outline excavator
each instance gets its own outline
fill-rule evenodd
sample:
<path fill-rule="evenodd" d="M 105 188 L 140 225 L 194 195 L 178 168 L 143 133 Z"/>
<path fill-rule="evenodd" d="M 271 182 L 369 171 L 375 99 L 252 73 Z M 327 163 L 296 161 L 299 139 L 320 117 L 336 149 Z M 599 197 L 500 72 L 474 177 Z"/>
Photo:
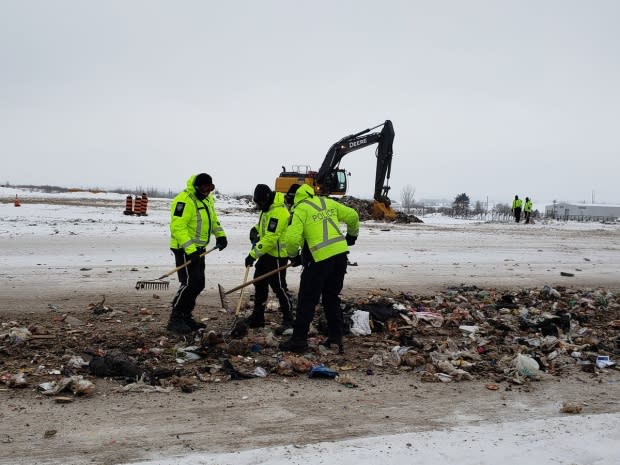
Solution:
<path fill-rule="evenodd" d="M 293 184 L 307 184 L 313 187 L 318 194 L 340 196 L 345 195 L 347 188 L 347 178 L 346 171 L 340 167 L 341 160 L 347 154 L 373 144 L 378 144 L 376 151 L 377 159 L 374 192 L 374 201 L 372 207 L 372 216 L 377 219 L 384 219 L 392 222 L 396 217 L 396 213 L 391 207 L 391 202 L 388 196 L 393 150 L 392 146 L 395 134 L 391 120 L 386 120 L 384 123 L 344 137 L 330 147 L 318 172 L 310 170 L 308 165 L 295 165 L 288 172 L 283 165 L 282 171 L 276 180 L 275 189 L 278 192 L 286 193 Z M 382 128 L 379 132 L 370 132 L 378 128 Z"/>

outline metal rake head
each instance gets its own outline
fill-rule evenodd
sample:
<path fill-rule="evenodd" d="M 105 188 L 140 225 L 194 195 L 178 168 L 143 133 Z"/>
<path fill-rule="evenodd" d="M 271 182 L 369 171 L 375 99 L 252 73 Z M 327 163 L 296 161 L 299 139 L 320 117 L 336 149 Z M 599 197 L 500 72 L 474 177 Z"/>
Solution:
<path fill-rule="evenodd" d="M 170 282 L 168 281 L 162 281 L 154 280 L 152 281 L 137 281 L 135 288 L 138 290 L 167 290 L 169 286 Z"/>

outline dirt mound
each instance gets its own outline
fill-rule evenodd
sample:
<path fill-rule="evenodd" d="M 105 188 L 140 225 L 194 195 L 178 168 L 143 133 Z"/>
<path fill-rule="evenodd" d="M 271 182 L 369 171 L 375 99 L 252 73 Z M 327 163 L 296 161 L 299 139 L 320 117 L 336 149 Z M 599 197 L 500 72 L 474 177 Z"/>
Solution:
<path fill-rule="evenodd" d="M 361 221 L 371 220 L 373 219 L 372 212 L 373 201 L 371 200 L 360 199 L 352 196 L 345 196 L 338 200 L 341 203 L 354 209 L 358 212 Z M 396 211 L 396 218 L 393 222 L 400 223 L 422 223 L 424 222 L 414 215 L 398 211 Z"/>

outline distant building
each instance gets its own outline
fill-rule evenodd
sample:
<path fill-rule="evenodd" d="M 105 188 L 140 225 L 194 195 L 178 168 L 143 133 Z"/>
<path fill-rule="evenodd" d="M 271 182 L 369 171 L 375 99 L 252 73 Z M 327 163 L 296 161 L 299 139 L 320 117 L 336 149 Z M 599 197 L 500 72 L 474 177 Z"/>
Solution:
<path fill-rule="evenodd" d="M 551 218 L 563 220 L 590 221 L 617 221 L 620 217 L 620 205 L 598 204 L 581 204 L 573 203 L 559 202 L 551 205 L 547 205 L 545 209 L 545 216 Z"/>

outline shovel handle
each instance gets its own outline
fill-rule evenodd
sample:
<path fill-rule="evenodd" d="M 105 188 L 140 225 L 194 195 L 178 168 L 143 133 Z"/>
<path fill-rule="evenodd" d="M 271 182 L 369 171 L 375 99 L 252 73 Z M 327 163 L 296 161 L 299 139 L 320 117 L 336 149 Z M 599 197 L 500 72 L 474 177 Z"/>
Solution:
<path fill-rule="evenodd" d="M 158 278 L 156 279 L 161 280 L 186 267 L 190 265 L 193 262 L 190 260 L 175 268 Z M 198 256 L 201 258 L 208 254 L 217 249 L 217 246 L 215 246 L 210 249 L 207 250 Z"/>
<path fill-rule="evenodd" d="M 247 281 L 236 287 L 232 289 L 225 292 L 224 295 L 227 295 L 238 290 L 262 280 L 284 270 L 293 264 L 289 263 L 266 273 L 260 276 L 249 281 Z"/>
<path fill-rule="evenodd" d="M 237 316 L 239 315 L 243 298 L 245 287 L 241 289 L 241 290 L 235 314 Z M 245 271 L 244 280 L 243 278 L 244 284 L 247 279 L 251 267 L 247 266 Z"/>

